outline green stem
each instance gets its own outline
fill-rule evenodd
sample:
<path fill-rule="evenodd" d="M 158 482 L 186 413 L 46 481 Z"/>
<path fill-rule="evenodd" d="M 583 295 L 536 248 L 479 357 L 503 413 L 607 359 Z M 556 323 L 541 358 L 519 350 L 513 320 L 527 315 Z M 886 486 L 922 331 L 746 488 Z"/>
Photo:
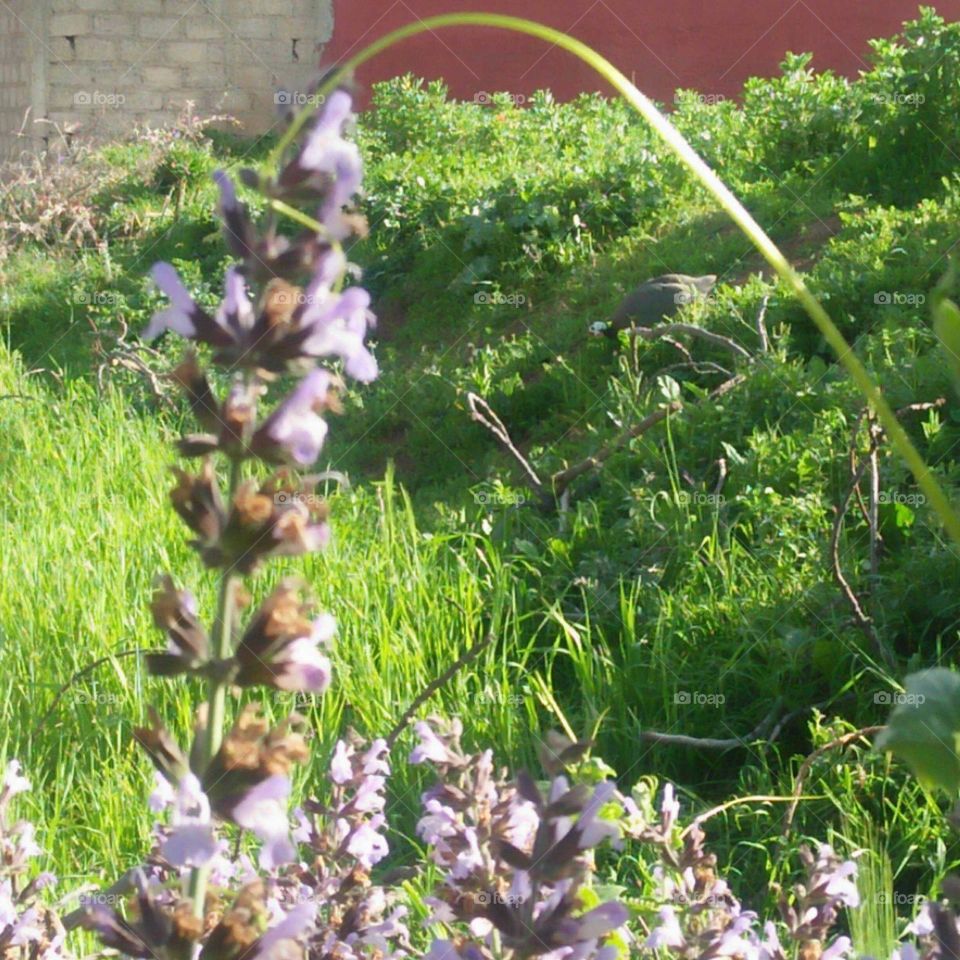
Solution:
<path fill-rule="evenodd" d="M 271 208 L 319 234 L 326 234 L 327 230 L 325 225 L 294 207 L 278 199 L 270 199 Z M 341 275 L 336 281 L 333 287 L 333 292 L 338 293 L 342 290 L 345 276 Z M 335 250 L 342 251 L 342 246 L 339 240 L 328 239 L 329 246 Z"/>
<path fill-rule="evenodd" d="M 219 588 L 217 609 L 212 636 L 212 655 L 215 662 L 224 662 L 233 654 L 232 643 L 237 594 L 240 579 L 233 568 L 228 566 L 222 572 Z M 200 755 L 201 768 L 204 772 L 220 748 L 222 742 L 226 715 L 226 699 L 229 682 L 218 672 L 208 680 L 208 708 Z M 195 867 L 190 875 L 188 891 L 196 916 L 203 919 L 209 866 Z M 231 466 L 228 499 L 228 504 L 232 502 L 241 480 L 241 461 L 233 460 Z"/>
<path fill-rule="evenodd" d="M 795 294 L 877 415 L 891 443 L 905 461 L 931 506 L 953 540 L 960 546 L 960 517 L 953 509 L 944 491 L 903 429 L 877 385 L 820 303 L 774 243 L 746 209 L 678 131 L 641 91 L 609 61 L 587 45 L 557 30 L 530 20 L 504 15 L 473 12 L 429 17 L 390 32 L 347 60 L 317 91 L 322 97 L 331 93 L 343 79 L 357 68 L 396 43 L 419 34 L 448 27 L 479 26 L 501 28 L 532 36 L 572 53 L 591 66 L 631 103 L 713 196 Z M 276 165 L 315 110 L 309 106 L 298 113 L 271 154 L 270 163 Z"/>
<path fill-rule="evenodd" d="M 326 233 L 326 227 L 316 219 L 306 214 L 294 207 L 278 199 L 271 199 L 269 202 L 272 208 L 313 231 L 320 234 Z"/>

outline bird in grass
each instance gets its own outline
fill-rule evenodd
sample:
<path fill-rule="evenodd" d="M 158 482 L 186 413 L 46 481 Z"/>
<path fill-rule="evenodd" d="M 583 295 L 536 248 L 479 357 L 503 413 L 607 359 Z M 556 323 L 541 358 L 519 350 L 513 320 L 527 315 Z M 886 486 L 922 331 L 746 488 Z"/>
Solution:
<path fill-rule="evenodd" d="M 680 274 L 664 274 L 644 282 L 625 297 L 614 312 L 609 321 L 597 321 L 590 326 L 592 335 L 616 338 L 620 331 L 634 327 L 651 327 L 670 319 L 683 305 L 708 296 L 716 282 L 716 274 L 697 277 Z"/>

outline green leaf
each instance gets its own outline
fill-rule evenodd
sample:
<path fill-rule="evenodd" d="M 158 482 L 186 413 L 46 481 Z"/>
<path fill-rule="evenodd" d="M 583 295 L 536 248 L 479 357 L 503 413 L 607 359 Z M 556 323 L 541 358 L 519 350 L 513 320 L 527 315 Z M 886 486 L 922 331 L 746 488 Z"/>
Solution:
<path fill-rule="evenodd" d="M 960 308 L 949 298 L 943 297 L 934 304 L 934 330 L 940 342 L 949 364 L 955 380 L 960 381 Z"/>
<path fill-rule="evenodd" d="M 960 674 L 944 668 L 935 668 L 909 675 L 906 680 L 906 694 L 887 695 L 896 705 L 886 728 L 877 739 L 877 747 L 891 752 L 906 762 L 922 783 L 939 787 L 954 795 L 960 787 L 960 757 L 957 750 L 960 737 Z"/>
<path fill-rule="evenodd" d="M 720 441 L 727 458 L 734 464 L 740 466 L 745 465 L 747 462 L 746 458 L 734 447 L 730 444 L 724 441 Z"/>
<path fill-rule="evenodd" d="M 677 402 L 680 398 L 681 392 L 679 383 L 673 378 L 668 375 L 662 375 L 657 377 L 657 384 L 661 394 L 667 402 Z"/>

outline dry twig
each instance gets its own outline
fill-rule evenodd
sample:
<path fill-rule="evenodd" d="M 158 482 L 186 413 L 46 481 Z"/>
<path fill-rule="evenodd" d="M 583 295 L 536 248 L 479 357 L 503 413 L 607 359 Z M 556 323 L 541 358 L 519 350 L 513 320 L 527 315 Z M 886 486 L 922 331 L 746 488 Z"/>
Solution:
<path fill-rule="evenodd" d="M 728 350 L 735 355 L 744 359 L 751 359 L 751 353 L 729 338 L 692 324 L 680 323 L 672 323 L 651 327 L 633 327 L 627 330 L 628 335 L 638 337 L 649 342 L 659 339 L 672 337 L 677 334 L 683 334 L 697 338 Z"/>
<path fill-rule="evenodd" d="M 537 492 L 543 492 L 543 483 L 532 466 L 514 444 L 506 427 L 485 400 L 470 391 L 467 395 L 467 402 L 472 419 L 487 428 L 502 443 L 505 448 L 521 466 Z"/>
<path fill-rule="evenodd" d="M 882 731 L 886 727 L 881 726 L 869 726 L 844 735 L 818 748 L 805 759 L 798 772 L 794 788 L 792 801 L 785 814 L 781 835 L 785 837 L 791 828 L 802 793 L 804 782 L 817 758 L 834 748 L 846 746 L 858 739 L 867 737 Z"/>

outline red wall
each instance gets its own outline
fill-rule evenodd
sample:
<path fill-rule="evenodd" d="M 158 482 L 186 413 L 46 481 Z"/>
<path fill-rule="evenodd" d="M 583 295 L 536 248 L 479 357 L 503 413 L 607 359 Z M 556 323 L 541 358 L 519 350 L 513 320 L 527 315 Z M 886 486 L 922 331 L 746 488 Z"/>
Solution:
<path fill-rule="evenodd" d="M 786 51 L 815 51 L 814 66 L 853 75 L 866 66 L 867 39 L 896 33 L 903 21 L 917 15 L 917 0 L 626 0 L 336 0 L 334 36 L 324 53 L 325 65 L 345 57 L 391 29 L 433 14 L 482 10 L 531 18 L 567 32 L 600 50 L 648 95 L 669 102 L 676 87 L 690 87 L 707 94 L 733 96 L 748 76 L 774 74 Z M 560 49 L 552 49 L 536 39 L 484 28 L 446 29 L 407 40 L 386 52 L 361 70 L 359 78 L 363 85 L 410 71 L 429 78 L 444 77 L 456 98 L 471 99 L 483 91 L 506 90 L 519 97 L 548 86 L 562 100 L 583 91 L 606 89 L 588 67 Z M 941 0 L 935 6 L 944 17 L 960 18 L 960 0 Z"/>

